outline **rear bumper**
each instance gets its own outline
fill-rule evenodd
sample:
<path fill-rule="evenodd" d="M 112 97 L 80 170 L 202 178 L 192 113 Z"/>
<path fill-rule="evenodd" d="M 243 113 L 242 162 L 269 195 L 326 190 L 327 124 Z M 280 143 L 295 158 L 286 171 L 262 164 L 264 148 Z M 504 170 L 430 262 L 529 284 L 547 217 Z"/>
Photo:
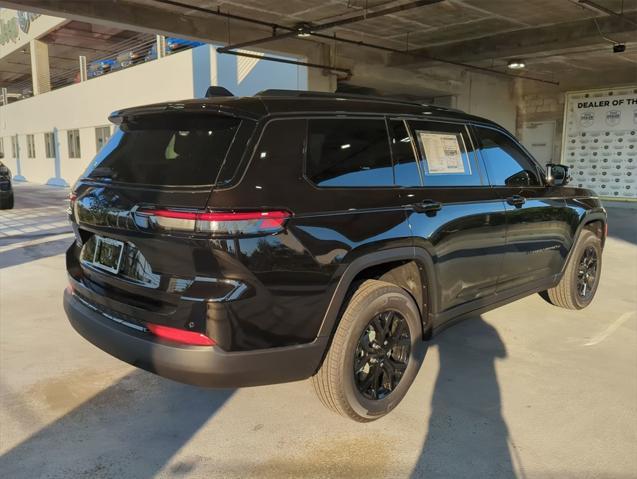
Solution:
<path fill-rule="evenodd" d="M 78 333 L 99 348 L 123 361 L 170 379 L 198 386 L 223 388 L 261 385 L 293 381 L 307 378 L 314 374 L 318 368 L 327 344 L 327 338 L 318 338 L 312 343 L 296 346 L 237 352 L 226 352 L 216 347 L 188 346 L 158 340 L 149 333 L 141 332 L 120 324 L 83 305 L 68 288 L 64 293 L 64 308 L 71 324 Z"/>

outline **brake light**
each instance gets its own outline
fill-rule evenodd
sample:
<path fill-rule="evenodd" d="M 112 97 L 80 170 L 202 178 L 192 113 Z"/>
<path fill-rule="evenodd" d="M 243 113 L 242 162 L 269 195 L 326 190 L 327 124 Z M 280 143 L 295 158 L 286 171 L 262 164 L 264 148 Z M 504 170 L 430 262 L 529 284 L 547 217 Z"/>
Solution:
<path fill-rule="evenodd" d="M 281 230 L 291 213 L 282 210 L 266 211 L 215 212 L 165 209 L 153 209 L 143 208 L 136 211 L 137 218 L 147 219 L 150 224 L 145 226 L 154 226 L 161 229 L 183 231 L 204 232 L 216 235 L 240 235 L 273 233 Z"/>
<path fill-rule="evenodd" d="M 77 199 L 77 195 L 74 191 L 69 194 L 69 205 L 67 209 L 67 214 L 72 215 L 74 211 L 74 209 L 75 203 Z"/>
<path fill-rule="evenodd" d="M 151 323 L 146 323 L 146 327 L 155 335 L 160 338 L 179 343 L 189 345 L 212 346 L 216 344 L 216 342 L 204 334 L 160 325 Z"/>

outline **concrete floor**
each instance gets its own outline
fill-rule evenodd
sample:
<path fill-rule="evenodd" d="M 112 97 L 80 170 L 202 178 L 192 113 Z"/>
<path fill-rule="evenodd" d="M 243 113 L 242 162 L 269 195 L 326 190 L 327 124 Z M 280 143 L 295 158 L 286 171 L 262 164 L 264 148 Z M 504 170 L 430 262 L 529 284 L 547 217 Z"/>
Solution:
<path fill-rule="evenodd" d="M 14 212 L 0 212 L 0 476 L 8 478 L 31 478 L 272 477 L 421 477 L 620 478 L 637 477 L 637 210 L 610 210 L 610 235 L 604 257 L 603 276 L 596 300 L 588 309 L 576 313 L 552 307 L 536 295 L 451 327 L 436 339 L 416 380 L 402 404 L 386 418 L 365 425 L 349 422 L 323 409 L 307 382 L 234 390 L 204 390 L 175 383 L 128 366 L 93 347 L 72 330 L 62 310 L 61 294 L 66 282 L 63 251 L 70 240 L 59 220 L 64 217 L 64 190 L 18 184 Z M 41 213 L 39 222 L 29 217 Z"/>

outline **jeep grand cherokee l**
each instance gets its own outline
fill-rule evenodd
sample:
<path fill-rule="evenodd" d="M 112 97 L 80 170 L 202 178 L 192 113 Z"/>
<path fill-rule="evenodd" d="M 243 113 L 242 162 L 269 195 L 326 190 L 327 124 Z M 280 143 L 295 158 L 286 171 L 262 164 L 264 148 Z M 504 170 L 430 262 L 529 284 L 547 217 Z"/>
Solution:
<path fill-rule="evenodd" d="M 64 295 L 65 309 L 74 328 L 89 341 L 122 360 L 171 379 L 201 386 L 240 387 L 311 378 L 324 405 L 353 420 L 370 421 L 390 412 L 402 399 L 417 373 L 431 335 L 452 322 L 539 292 L 554 305 L 577 310 L 590 304 L 598 285 L 606 230 L 606 213 L 594 192 L 568 186 L 568 171 L 562 164 L 542 168 L 508 132 L 492 122 L 454 110 L 406 102 L 307 92 L 266 91 L 249 98 L 221 97 L 137 107 L 116 112 L 109 118 L 120 127 L 73 188 L 69 215 L 77 238 L 66 254 L 70 284 Z"/>

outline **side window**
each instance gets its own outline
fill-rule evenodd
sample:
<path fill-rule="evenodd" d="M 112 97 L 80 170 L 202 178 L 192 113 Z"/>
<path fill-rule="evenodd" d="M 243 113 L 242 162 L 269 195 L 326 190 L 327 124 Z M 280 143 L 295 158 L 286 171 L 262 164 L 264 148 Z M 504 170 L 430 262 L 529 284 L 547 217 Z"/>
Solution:
<path fill-rule="evenodd" d="M 393 186 L 394 182 L 388 136 L 384 119 L 355 119 L 309 119 L 308 124 L 308 136 L 306 172 L 308 179 L 318 186 L 325 187 L 374 187 Z"/>
<path fill-rule="evenodd" d="M 392 120 L 389 122 L 390 130 L 390 139 L 394 164 L 394 172 L 396 185 L 407 187 L 418 187 L 422 186 L 422 182 L 415 154 L 414 146 L 404 121 L 400 120 Z"/>
<path fill-rule="evenodd" d="M 481 143 L 481 150 L 491 184 L 495 186 L 504 186 L 517 187 L 542 185 L 535 164 L 519 146 L 506 135 L 494 129 L 482 127 L 475 127 Z"/>
<path fill-rule="evenodd" d="M 424 186 L 439 187 L 464 186 L 482 186 L 481 176 L 476 153 L 473 147 L 466 127 L 461 124 L 448 123 L 432 121 L 412 121 L 410 123 L 422 160 L 424 175 Z"/>

